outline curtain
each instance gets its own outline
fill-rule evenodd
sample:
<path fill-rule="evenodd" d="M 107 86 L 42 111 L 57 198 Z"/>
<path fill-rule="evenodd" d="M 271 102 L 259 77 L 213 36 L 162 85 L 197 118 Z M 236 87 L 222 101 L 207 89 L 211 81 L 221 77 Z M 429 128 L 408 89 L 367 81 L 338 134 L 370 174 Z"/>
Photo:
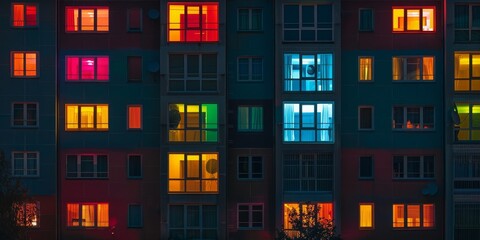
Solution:
<path fill-rule="evenodd" d="M 25 15 L 26 21 L 26 25 L 29 26 L 36 26 L 37 24 L 37 10 L 36 6 L 26 6 L 26 17 Z"/>
<path fill-rule="evenodd" d="M 317 57 L 317 67 L 318 91 L 332 91 L 333 89 L 333 54 L 318 54 Z"/>
<path fill-rule="evenodd" d="M 97 73 L 96 79 L 99 80 L 108 80 L 109 78 L 109 57 L 97 57 L 97 67 L 96 65 L 97 71 L 96 75 Z"/>
<path fill-rule="evenodd" d="M 403 69 L 404 59 L 399 57 L 393 57 L 392 60 L 393 79 L 394 80 L 403 80 L 404 78 L 403 73 Z"/>
<path fill-rule="evenodd" d="M 81 222 L 81 226 L 88 227 L 93 227 L 95 224 L 94 205 L 82 205 L 82 212 L 81 216 L 82 216 Z"/>
<path fill-rule="evenodd" d="M 300 140 L 295 138 L 295 130 L 293 130 L 298 123 L 299 122 L 295 123 L 295 107 L 297 110 L 297 115 L 298 113 L 299 104 L 284 104 L 284 141 L 296 141 Z"/>
<path fill-rule="evenodd" d="M 334 132 L 333 123 L 333 105 L 329 103 L 330 104 L 317 104 L 317 141 L 325 141 L 330 142 L 328 141 L 333 141 Z"/>
<path fill-rule="evenodd" d="M 79 58 L 77 57 L 66 57 L 66 62 L 67 68 L 66 79 L 69 80 L 78 80 L 79 78 Z"/>
<path fill-rule="evenodd" d="M 262 130 L 263 128 L 263 108 L 261 107 L 252 107 L 251 110 L 251 129 L 254 130 Z"/>
<path fill-rule="evenodd" d="M 67 204 L 67 226 L 80 226 L 79 217 L 79 205 L 77 204 Z"/>
<path fill-rule="evenodd" d="M 13 26 L 17 27 L 21 27 L 25 25 L 24 12 L 24 4 L 14 4 L 13 7 Z"/>
<path fill-rule="evenodd" d="M 424 57 L 423 60 L 423 80 L 433 80 L 434 78 L 434 58 L 432 57 Z"/>
<path fill-rule="evenodd" d="M 109 225 L 109 205 L 105 203 L 101 204 L 98 204 L 97 207 L 97 226 L 100 227 L 108 227 Z"/>
<path fill-rule="evenodd" d="M 299 84 L 300 74 L 300 55 L 298 54 L 285 54 L 284 57 L 284 63 L 285 85 L 285 91 L 298 91 L 300 88 Z"/>

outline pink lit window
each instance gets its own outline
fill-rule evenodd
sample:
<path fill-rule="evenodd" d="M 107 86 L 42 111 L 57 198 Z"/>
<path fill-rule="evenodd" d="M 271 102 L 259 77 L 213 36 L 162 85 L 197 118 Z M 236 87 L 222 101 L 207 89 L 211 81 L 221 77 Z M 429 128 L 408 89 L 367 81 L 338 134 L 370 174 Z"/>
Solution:
<path fill-rule="evenodd" d="M 87 56 L 83 57 L 73 56 L 66 56 L 66 81 L 78 81 L 76 80 L 84 81 L 107 81 L 109 78 L 109 56 Z"/>
<path fill-rule="evenodd" d="M 13 27 L 20 27 L 18 28 L 27 27 L 35 27 L 38 25 L 37 18 L 37 5 L 33 4 L 17 3 L 13 3 L 12 6 L 12 23 Z"/>
<path fill-rule="evenodd" d="M 109 32 L 109 7 L 81 7 L 66 7 L 66 19 L 65 23 L 67 32 Z"/>
<path fill-rule="evenodd" d="M 169 3 L 168 8 L 168 42 L 218 42 L 218 3 L 204 2 L 206 3 Z"/>

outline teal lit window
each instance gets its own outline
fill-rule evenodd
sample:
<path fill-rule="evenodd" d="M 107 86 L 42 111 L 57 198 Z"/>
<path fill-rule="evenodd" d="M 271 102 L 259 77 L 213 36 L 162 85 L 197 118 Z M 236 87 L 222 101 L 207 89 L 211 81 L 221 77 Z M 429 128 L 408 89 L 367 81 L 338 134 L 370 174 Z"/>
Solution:
<path fill-rule="evenodd" d="M 333 103 L 313 103 L 304 102 L 300 103 L 284 103 L 284 117 L 283 121 L 284 135 L 284 142 L 304 142 L 333 143 L 334 139 L 333 116 Z"/>

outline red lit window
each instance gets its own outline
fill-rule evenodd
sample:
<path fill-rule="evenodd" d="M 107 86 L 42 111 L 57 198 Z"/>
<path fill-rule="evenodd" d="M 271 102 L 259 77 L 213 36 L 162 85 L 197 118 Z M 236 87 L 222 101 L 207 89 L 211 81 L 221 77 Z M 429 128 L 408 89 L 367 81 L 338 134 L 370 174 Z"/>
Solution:
<path fill-rule="evenodd" d="M 38 63 L 37 58 L 38 60 L 38 53 L 36 52 L 12 52 L 11 55 L 12 68 L 12 72 L 11 73 L 12 77 L 36 77 L 38 76 L 38 72 L 37 67 Z"/>
<path fill-rule="evenodd" d="M 109 56 L 87 56 L 83 57 L 73 56 L 66 56 L 66 81 L 74 81 L 78 80 L 87 81 L 105 81 L 109 79 Z"/>
<path fill-rule="evenodd" d="M 142 125 L 142 107 L 137 105 L 131 105 L 133 106 L 128 106 L 128 129 L 141 129 Z"/>
<path fill-rule="evenodd" d="M 180 3 L 170 3 L 168 6 L 168 42 L 214 42 L 218 41 L 218 3 L 204 3 L 200 4 Z"/>
<path fill-rule="evenodd" d="M 13 3 L 12 6 L 12 25 L 15 27 L 33 27 L 37 26 L 38 22 L 37 21 L 37 5 L 33 4 L 17 3 Z"/>
<path fill-rule="evenodd" d="M 66 32 L 104 32 L 109 31 L 109 11 L 108 7 L 66 7 Z"/>
<path fill-rule="evenodd" d="M 393 8 L 393 12 L 392 14 L 393 18 L 392 25 L 394 32 L 431 32 L 435 30 L 435 9 L 432 7 L 420 7 L 418 8 Z"/>
<path fill-rule="evenodd" d="M 67 227 L 109 227 L 109 203 L 87 203 L 89 204 L 81 203 L 83 204 L 75 203 L 67 203 Z"/>

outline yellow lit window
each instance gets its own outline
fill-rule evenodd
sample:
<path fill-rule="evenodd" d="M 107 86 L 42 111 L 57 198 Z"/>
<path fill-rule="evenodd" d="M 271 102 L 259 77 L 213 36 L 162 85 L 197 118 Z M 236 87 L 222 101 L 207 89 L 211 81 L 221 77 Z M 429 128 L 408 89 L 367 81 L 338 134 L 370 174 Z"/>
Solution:
<path fill-rule="evenodd" d="M 435 31 L 435 9 L 432 7 L 426 7 L 424 8 L 393 8 L 393 14 L 392 24 L 393 24 L 392 28 L 394 32 L 430 32 Z"/>
<path fill-rule="evenodd" d="M 373 57 L 360 57 L 359 60 L 359 80 L 362 81 L 369 81 L 373 80 Z"/>
<path fill-rule="evenodd" d="M 218 192 L 218 153 L 193 154 L 173 153 L 169 155 L 169 193 L 180 193 L 184 192 L 195 193 L 214 193 Z"/>
<path fill-rule="evenodd" d="M 67 206 L 67 227 L 109 227 L 109 203 L 88 204 L 68 203 Z"/>
<path fill-rule="evenodd" d="M 81 32 L 85 31 L 90 32 L 104 32 L 109 31 L 109 11 L 108 7 L 66 7 L 66 32 Z"/>
<path fill-rule="evenodd" d="M 218 138 L 218 125 L 217 104 L 169 104 L 169 141 L 182 142 L 217 142 Z"/>
<path fill-rule="evenodd" d="M 37 64 L 38 53 L 34 52 L 12 52 L 11 56 L 12 60 L 12 76 L 15 77 L 37 77 L 38 75 L 37 66 L 38 62 Z"/>
<path fill-rule="evenodd" d="M 373 224 L 374 214 L 373 204 L 367 203 L 369 204 L 360 204 L 359 208 L 360 214 L 359 224 L 360 228 L 373 228 Z"/>
<path fill-rule="evenodd" d="M 455 71 L 454 69 L 455 78 L 454 91 L 480 91 L 480 53 L 470 53 L 455 53 Z"/>
<path fill-rule="evenodd" d="M 392 58 L 392 77 L 394 81 L 430 81 L 434 80 L 434 56 L 419 56 L 397 57 L 397 56 Z"/>
<path fill-rule="evenodd" d="M 142 107 L 140 106 L 128 106 L 128 128 L 131 129 L 141 129 L 142 127 Z"/>
<path fill-rule="evenodd" d="M 108 130 L 108 105 L 73 105 L 67 104 L 65 109 L 66 113 L 66 130 Z"/>

